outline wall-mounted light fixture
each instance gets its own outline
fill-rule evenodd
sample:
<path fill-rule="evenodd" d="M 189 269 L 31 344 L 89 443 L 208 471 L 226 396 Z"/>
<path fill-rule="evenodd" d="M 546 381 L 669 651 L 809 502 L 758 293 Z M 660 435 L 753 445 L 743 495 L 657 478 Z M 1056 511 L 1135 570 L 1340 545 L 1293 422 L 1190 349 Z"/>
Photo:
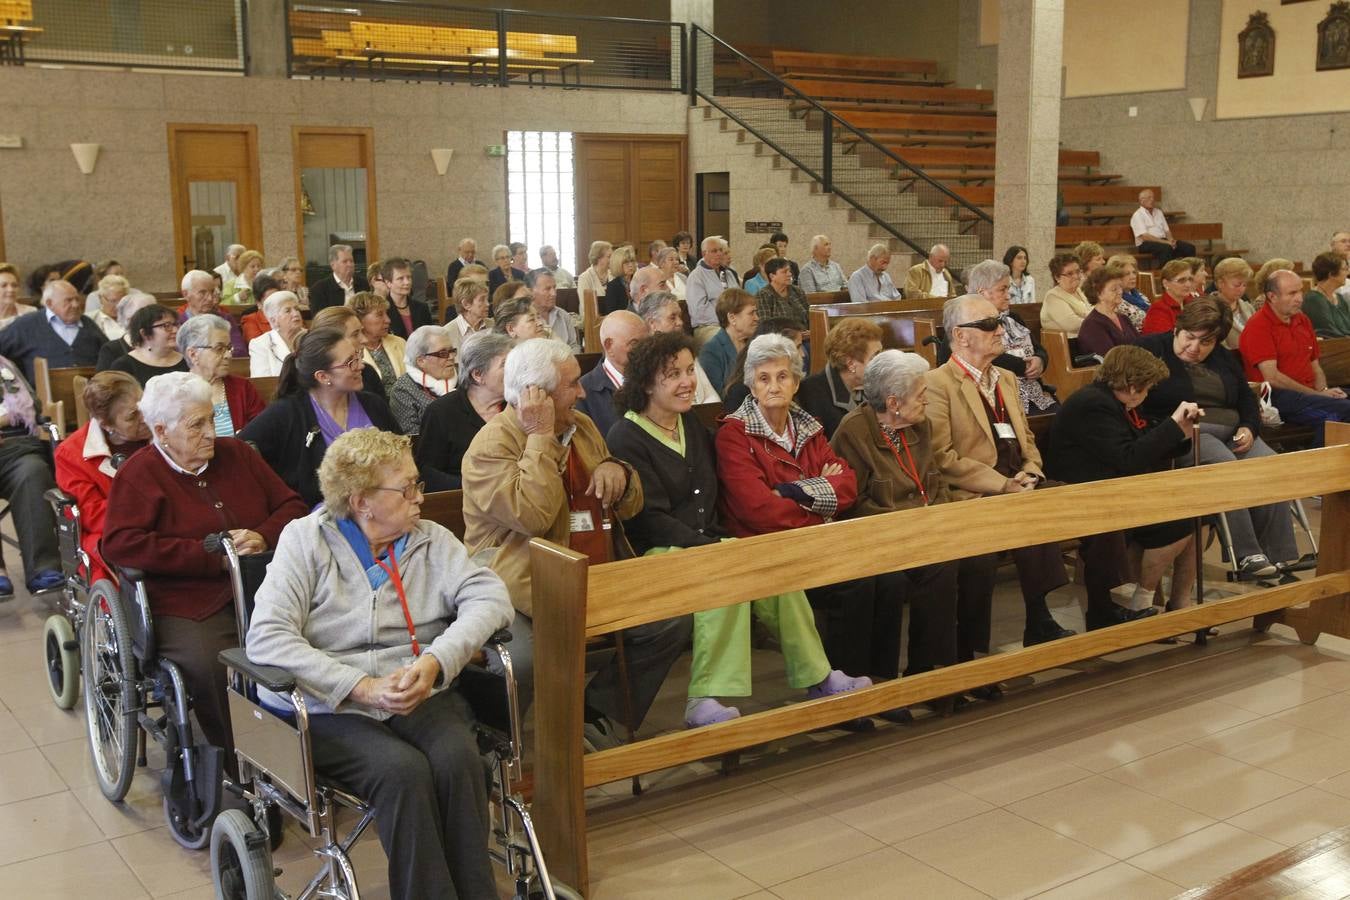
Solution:
<path fill-rule="evenodd" d="M 432 148 L 430 152 L 438 175 L 443 177 L 446 173 L 454 152 L 453 148 Z"/>
<path fill-rule="evenodd" d="M 80 171 L 85 175 L 89 175 L 94 172 L 101 145 L 97 143 L 72 143 L 70 146 Z"/>
<path fill-rule="evenodd" d="M 1199 122 L 1203 120 L 1208 101 L 1205 97 L 1190 97 L 1188 100 L 1195 122 Z"/>

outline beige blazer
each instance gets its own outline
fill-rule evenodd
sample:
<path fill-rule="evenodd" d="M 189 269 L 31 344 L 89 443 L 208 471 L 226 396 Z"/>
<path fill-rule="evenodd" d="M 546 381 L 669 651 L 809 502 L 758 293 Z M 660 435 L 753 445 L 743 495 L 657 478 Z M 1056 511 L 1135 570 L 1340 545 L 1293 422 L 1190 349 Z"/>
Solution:
<path fill-rule="evenodd" d="M 925 260 L 909 268 L 903 290 L 904 299 L 920 299 L 931 297 L 932 277 Z M 956 279 L 953 271 L 949 268 L 944 271 L 947 280 L 948 290 L 945 296 L 949 298 L 957 296 L 961 293 L 961 286 Z"/>
<path fill-rule="evenodd" d="M 934 458 L 949 486 L 952 500 L 960 500 L 1001 492 L 1007 479 L 993 468 L 998 459 L 994 435 L 978 389 L 957 362 L 950 361 L 927 374 L 928 396 L 927 416 L 931 426 Z M 1020 403 L 1016 376 L 1007 371 L 995 368 L 1008 416 L 1018 436 L 1023 458 L 1022 470 L 1043 477 L 1041 458 Z"/>
<path fill-rule="evenodd" d="M 1043 298 L 1040 316 L 1042 328 L 1064 331 L 1070 337 L 1076 337 L 1083 321 L 1093 307 L 1078 293 L 1071 294 L 1057 286 L 1050 289 Z"/>

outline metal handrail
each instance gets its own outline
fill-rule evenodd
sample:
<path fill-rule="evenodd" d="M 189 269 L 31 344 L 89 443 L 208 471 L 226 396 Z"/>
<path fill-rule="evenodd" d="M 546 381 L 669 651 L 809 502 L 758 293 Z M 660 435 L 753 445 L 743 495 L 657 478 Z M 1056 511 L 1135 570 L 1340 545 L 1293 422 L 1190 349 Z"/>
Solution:
<path fill-rule="evenodd" d="M 762 141 L 773 146 L 775 150 L 823 184 L 827 191 L 835 193 L 857 206 L 880 224 L 895 232 L 891 225 L 882 221 L 849 198 L 832 184 L 830 159 L 835 129 L 840 128 L 855 136 L 884 156 L 914 173 L 919 180 L 934 188 L 981 220 L 992 223 L 992 217 L 981 208 L 972 204 L 946 186 L 934 180 L 919 168 L 835 114 L 813 98 L 803 93 L 778 75 L 699 25 L 693 24 L 691 32 L 690 72 L 689 77 L 691 104 L 696 94 L 735 120 Z M 699 89 L 696 74 L 698 38 L 700 34 L 729 51 L 740 61 L 765 76 L 791 98 L 808 104 L 823 117 L 825 142 L 822 163 L 823 173 L 817 173 L 801 163 L 727 109 L 712 96 Z M 896 236 L 909 243 L 908 239 L 897 232 Z"/>

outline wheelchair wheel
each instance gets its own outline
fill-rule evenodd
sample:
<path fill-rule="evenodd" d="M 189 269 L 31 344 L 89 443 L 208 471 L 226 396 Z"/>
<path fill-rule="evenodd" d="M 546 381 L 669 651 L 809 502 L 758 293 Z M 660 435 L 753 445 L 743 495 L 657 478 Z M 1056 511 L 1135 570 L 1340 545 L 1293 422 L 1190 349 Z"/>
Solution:
<path fill-rule="evenodd" d="M 97 582 L 90 590 L 82 636 L 83 687 L 90 749 L 99 786 L 105 797 L 112 802 L 119 802 L 125 797 L 133 778 L 137 731 L 136 704 L 136 663 L 131 649 L 129 623 L 114 586 L 105 580 Z"/>
<path fill-rule="evenodd" d="M 212 828 L 210 823 L 200 828 L 194 827 L 191 823 L 176 812 L 170 798 L 166 793 L 163 798 L 162 805 L 169 831 L 174 840 L 186 849 L 193 850 L 199 850 L 204 848 L 211 842 L 212 834 Z"/>
<path fill-rule="evenodd" d="M 267 839 L 245 812 L 232 808 L 218 816 L 210 833 L 210 855 L 212 876 L 218 900 L 273 900 L 275 889 L 271 855 Z"/>
<path fill-rule="evenodd" d="M 45 622 L 43 639 L 46 669 L 48 676 L 48 686 L 53 702 L 61 709 L 71 709 L 75 704 L 79 694 L 80 660 L 78 644 L 71 621 L 61 614 L 52 614 Z"/>

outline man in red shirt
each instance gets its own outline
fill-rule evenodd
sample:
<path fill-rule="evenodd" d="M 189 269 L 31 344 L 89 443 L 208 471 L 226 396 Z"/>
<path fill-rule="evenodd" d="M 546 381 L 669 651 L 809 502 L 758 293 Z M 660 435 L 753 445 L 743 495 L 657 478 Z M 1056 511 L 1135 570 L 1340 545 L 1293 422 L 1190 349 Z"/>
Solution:
<path fill-rule="evenodd" d="M 1327 387 L 1325 374 L 1318 360 L 1320 353 L 1312 322 L 1300 310 L 1303 302 L 1302 281 L 1294 272 L 1282 269 L 1271 273 L 1263 286 L 1266 302 L 1244 327 L 1240 340 L 1240 350 L 1249 380 L 1268 382 L 1271 386 L 1271 400 L 1286 423 L 1316 425 L 1314 447 L 1323 444 L 1323 423 L 1327 421 L 1350 421 L 1350 400 L 1340 387 Z"/>

